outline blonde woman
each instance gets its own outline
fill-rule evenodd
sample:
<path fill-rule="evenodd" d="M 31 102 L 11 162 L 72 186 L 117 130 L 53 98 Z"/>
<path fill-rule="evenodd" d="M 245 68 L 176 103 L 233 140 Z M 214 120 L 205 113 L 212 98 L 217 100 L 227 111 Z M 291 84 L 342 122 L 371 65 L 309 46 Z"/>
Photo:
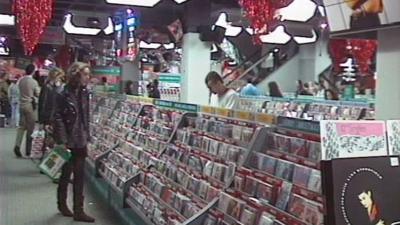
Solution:
<path fill-rule="evenodd" d="M 54 118 L 54 138 L 57 144 L 64 145 L 64 147 L 70 150 L 72 154 L 72 159 L 62 167 L 62 171 L 57 192 L 57 202 L 59 211 L 63 216 L 72 217 L 75 221 L 88 222 L 93 223 L 95 219 L 87 215 L 84 211 L 84 198 L 83 194 L 84 182 L 84 169 L 85 159 L 87 155 L 87 144 L 90 138 L 89 127 L 89 94 L 87 87 L 90 80 L 91 72 L 89 65 L 78 62 L 71 65 L 67 72 L 67 83 L 60 95 L 57 96 Z M 70 211 L 67 205 L 68 186 L 71 176 L 73 172 L 73 212 Z"/>
<path fill-rule="evenodd" d="M 39 106 L 38 110 L 39 114 L 39 123 L 43 126 L 51 126 L 53 121 L 55 106 L 56 98 L 59 93 L 63 90 L 63 86 L 62 82 L 65 76 L 65 74 L 63 70 L 59 68 L 55 68 L 50 71 L 47 79 L 45 84 L 41 90 L 39 98 Z"/>

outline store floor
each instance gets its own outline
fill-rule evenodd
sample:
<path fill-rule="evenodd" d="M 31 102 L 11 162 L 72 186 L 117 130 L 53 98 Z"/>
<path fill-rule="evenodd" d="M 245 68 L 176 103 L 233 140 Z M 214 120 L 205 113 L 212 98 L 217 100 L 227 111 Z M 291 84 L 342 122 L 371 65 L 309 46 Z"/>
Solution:
<path fill-rule="evenodd" d="M 15 139 L 16 129 L 6 129 L 2 128 L 0 131 L 0 225 L 69 225 L 73 224 L 80 225 L 89 224 L 74 222 L 73 219 L 64 217 L 59 214 L 56 207 L 56 189 L 57 185 L 52 183 L 48 177 L 40 174 L 35 164 L 30 159 L 17 159 L 14 155 L 12 149 Z M 95 195 L 89 187 L 86 187 L 85 192 L 85 200 L 87 213 L 96 218 L 96 225 L 118 225 L 122 224 L 119 220 L 112 215 L 112 209 L 103 203 L 99 197 Z M 72 208 L 72 203 L 70 202 L 70 208 Z"/>

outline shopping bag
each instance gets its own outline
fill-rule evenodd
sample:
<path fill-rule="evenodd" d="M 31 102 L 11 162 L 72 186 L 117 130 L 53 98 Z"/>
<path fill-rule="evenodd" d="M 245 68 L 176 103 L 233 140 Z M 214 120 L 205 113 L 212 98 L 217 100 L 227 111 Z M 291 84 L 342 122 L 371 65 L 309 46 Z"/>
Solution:
<path fill-rule="evenodd" d="M 52 151 L 43 159 L 39 165 L 39 169 L 53 180 L 55 180 L 59 178 L 58 174 L 64 164 L 69 161 L 71 157 L 71 151 L 62 146 L 59 145 L 54 147 Z"/>
<path fill-rule="evenodd" d="M 39 159 L 43 157 L 43 146 L 45 139 L 45 131 L 43 130 L 35 130 L 31 136 L 33 139 L 32 138 L 32 143 L 31 158 L 34 159 Z"/>

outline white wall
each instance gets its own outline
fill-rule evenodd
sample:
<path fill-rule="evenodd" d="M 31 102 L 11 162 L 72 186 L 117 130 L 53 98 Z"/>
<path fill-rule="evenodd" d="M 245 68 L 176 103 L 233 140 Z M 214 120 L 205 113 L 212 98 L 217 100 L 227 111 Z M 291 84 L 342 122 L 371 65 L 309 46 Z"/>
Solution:
<path fill-rule="evenodd" d="M 269 76 L 263 81 L 257 85 L 261 92 L 269 94 L 268 83 L 273 81 L 277 82 L 282 92 L 295 92 L 296 90 L 296 82 L 299 78 L 299 60 L 300 58 L 299 54 L 297 54 L 283 66 Z"/>
<path fill-rule="evenodd" d="M 268 83 L 272 81 L 276 81 L 280 87 L 282 92 L 296 92 L 296 80 L 311 81 L 318 81 L 318 75 L 328 67 L 331 63 L 331 59 L 328 53 L 328 49 L 327 45 L 328 41 L 324 39 L 320 39 L 317 43 L 312 44 L 308 44 L 300 46 L 299 53 L 293 58 L 276 71 L 266 79 L 257 86 L 264 92 L 268 93 Z"/>
<path fill-rule="evenodd" d="M 182 74 L 181 89 L 181 101 L 183 102 L 204 105 L 208 104 L 209 95 L 209 91 L 205 83 L 205 79 L 206 75 L 210 72 L 211 62 L 211 47 L 210 43 L 202 42 L 199 38 L 199 33 L 186 33 L 183 38 Z"/>
<path fill-rule="evenodd" d="M 391 119 L 400 119 L 400 87 L 399 89 L 400 81 L 400 45 L 399 41 L 400 33 L 400 28 L 394 28 L 385 30 L 378 31 L 378 43 L 377 66 L 378 79 L 376 93 L 376 119 L 382 120 Z"/>

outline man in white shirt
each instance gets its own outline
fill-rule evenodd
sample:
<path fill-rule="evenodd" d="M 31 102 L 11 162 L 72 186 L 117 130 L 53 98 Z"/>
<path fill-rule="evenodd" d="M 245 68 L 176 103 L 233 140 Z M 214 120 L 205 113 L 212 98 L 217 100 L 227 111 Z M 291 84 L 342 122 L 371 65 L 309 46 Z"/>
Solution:
<path fill-rule="evenodd" d="M 226 87 L 221 77 L 217 72 L 213 71 L 206 76 L 205 82 L 207 86 L 212 94 L 211 96 L 210 103 L 211 106 L 225 108 L 229 109 L 233 109 L 237 108 L 238 101 L 239 97 L 238 93 L 232 89 Z"/>
<path fill-rule="evenodd" d="M 20 96 L 20 122 L 17 135 L 14 151 L 15 154 L 18 158 L 23 156 L 21 155 L 20 148 L 25 131 L 26 131 L 26 147 L 25 151 L 27 156 L 29 157 L 31 152 L 32 140 L 31 136 L 34 130 L 35 126 L 35 113 L 36 103 L 35 97 L 38 97 L 40 92 L 40 88 L 36 80 L 32 76 L 34 73 L 36 68 L 32 63 L 25 68 L 26 75 L 18 81 L 18 84 Z"/>

